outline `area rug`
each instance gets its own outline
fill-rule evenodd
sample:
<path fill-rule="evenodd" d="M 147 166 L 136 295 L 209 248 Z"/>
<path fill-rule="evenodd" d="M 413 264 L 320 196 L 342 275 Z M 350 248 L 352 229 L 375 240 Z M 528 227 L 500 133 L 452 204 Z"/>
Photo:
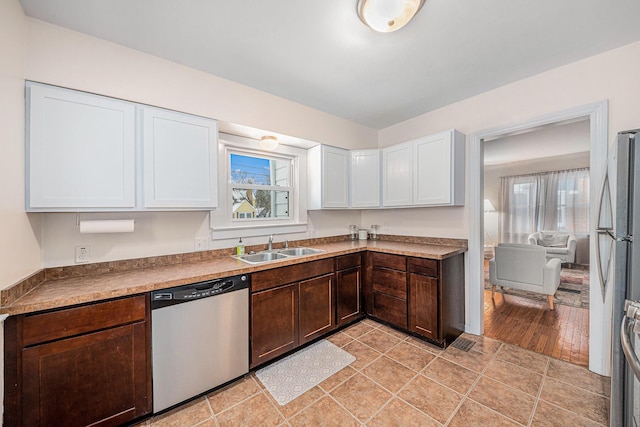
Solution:
<path fill-rule="evenodd" d="M 357 358 L 326 340 L 322 340 L 255 372 L 256 375 L 275 400 L 281 405 L 286 404 L 331 376 L 353 362 Z"/>
<path fill-rule="evenodd" d="M 554 298 L 554 304 L 564 305 L 581 308 L 589 309 L 590 286 L 589 273 L 589 269 L 576 269 L 562 268 L 560 283 L 556 296 Z M 497 285 L 496 292 L 542 301 L 547 301 L 547 296 L 540 294 L 526 291 L 503 288 Z M 485 269 L 485 279 L 484 288 L 491 291 L 491 285 L 489 281 L 489 271 L 487 266 Z"/>

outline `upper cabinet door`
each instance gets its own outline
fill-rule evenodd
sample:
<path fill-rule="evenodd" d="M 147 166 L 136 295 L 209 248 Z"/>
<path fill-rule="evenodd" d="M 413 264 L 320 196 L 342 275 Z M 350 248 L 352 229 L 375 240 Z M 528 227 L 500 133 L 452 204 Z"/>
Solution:
<path fill-rule="evenodd" d="M 348 190 L 349 188 L 349 154 L 348 150 L 327 146 L 323 146 L 322 157 L 322 191 L 323 207 L 330 208 L 348 208 L 349 198 Z"/>
<path fill-rule="evenodd" d="M 413 166 L 412 159 L 413 145 L 409 142 L 388 147 L 383 149 L 383 206 L 387 207 L 396 206 L 408 206 L 412 205 Z"/>
<path fill-rule="evenodd" d="M 202 208 L 217 208 L 217 145 L 218 137 L 217 122 L 213 120 L 166 110 L 148 107 L 141 107 L 143 126 L 143 156 L 144 208 L 174 208 L 179 209 Z"/>
<path fill-rule="evenodd" d="M 325 145 L 320 145 L 307 150 L 308 188 L 308 209 L 341 208 L 349 208 L 349 151 L 342 149 Z"/>
<path fill-rule="evenodd" d="M 135 207 L 135 107 L 133 103 L 32 83 L 27 83 L 27 188 L 26 207 L 28 211 L 58 211 L 109 210 Z"/>
<path fill-rule="evenodd" d="M 351 151 L 351 208 L 380 207 L 381 194 L 380 183 L 381 157 L 379 149 L 374 149 L 370 150 L 365 150 Z"/>
<path fill-rule="evenodd" d="M 413 165 L 414 169 L 413 182 L 413 205 L 464 205 L 464 136 L 455 130 L 451 130 L 413 140 L 414 148 Z"/>

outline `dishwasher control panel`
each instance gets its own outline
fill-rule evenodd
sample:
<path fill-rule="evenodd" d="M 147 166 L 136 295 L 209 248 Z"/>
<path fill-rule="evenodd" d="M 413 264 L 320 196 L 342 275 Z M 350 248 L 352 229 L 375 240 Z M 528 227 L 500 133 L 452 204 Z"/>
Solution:
<path fill-rule="evenodd" d="M 158 308 L 183 302 L 205 298 L 249 287 L 249 275 L 240 275 L 227 278 L 210 280 L 182 286 L 151 292 L 151 309 Z"/>

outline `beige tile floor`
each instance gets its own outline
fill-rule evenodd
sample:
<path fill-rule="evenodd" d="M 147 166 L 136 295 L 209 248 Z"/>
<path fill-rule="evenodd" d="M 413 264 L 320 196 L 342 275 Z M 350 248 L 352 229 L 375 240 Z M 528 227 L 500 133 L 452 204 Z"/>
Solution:
<path fill-rule="evenodd" d="M 143 422 L 139 426 L 177 426 L 181 427 L 240 426 L 579 426 L 595 426 L 608 425 L 609 379 L 592 373 L 583 368 L 492 339 L 465 334 L 466 338 L 477 341 L 469 353 L 450 347 L 445 351 L 370 320 L 365 320 L 329 337 L 330 341 L 356 356 L 356 361 L 285 406 L 278 405 L 252 373 L 222 389 L 184 405 L 170 412 Z"/>

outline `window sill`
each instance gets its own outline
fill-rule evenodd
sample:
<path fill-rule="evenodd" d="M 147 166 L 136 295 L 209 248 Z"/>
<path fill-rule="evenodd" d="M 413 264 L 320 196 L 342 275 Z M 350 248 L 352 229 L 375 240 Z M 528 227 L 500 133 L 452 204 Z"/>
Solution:
<path fill-rule="evenodd" d="M 232 239 L 242 237 L 246 237 L 263 236 L 273 234 L 306 233 L 307 229 L 307 223 L 289 223 L 285 224 L 255 224 L 238 226 L 220 227 L 216 227 L 212 228 L 212 240 L 217 240 Z"/>

